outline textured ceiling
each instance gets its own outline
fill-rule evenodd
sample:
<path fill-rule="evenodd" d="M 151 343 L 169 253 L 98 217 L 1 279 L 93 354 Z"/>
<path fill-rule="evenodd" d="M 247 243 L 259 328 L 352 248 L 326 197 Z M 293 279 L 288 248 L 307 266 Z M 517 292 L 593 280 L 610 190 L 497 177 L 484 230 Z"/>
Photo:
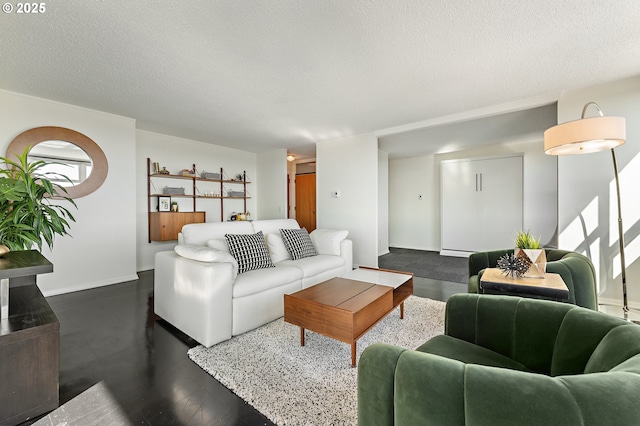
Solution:
<path fill-rule="evenodd" d="M 313 142 L 375 131 L 542 96 L 558 97 L 562 91 L 589 86 L 640 74 L 640 2 L 636 0 L 533 0 L 529 1 L 465 0 L 338 0 L 192 1 L 110 0 L 106 1 L 62 0 L 47 2 L 45 14 L 0 13 L 0 88 L 135 118 L 139 128 L 256 152 L 281 148 L 300 149 Z"/>

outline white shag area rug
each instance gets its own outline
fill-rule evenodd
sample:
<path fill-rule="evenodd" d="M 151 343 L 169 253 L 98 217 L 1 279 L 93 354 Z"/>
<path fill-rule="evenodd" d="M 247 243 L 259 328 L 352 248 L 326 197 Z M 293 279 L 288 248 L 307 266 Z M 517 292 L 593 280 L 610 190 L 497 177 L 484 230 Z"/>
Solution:
<path fill-rule="evenodd" d="M 357 425 L 357 368 L 351 368 L 351 345 L 306 330 L 305 347 L 300 346 L 300 336 L 299 327 L 287 323 L 281 318 L 259 328 L 208 348 L 200 346 L 189 349 L 188 357 L 232 391 L 278 425 Z M 444 302 L 411 296 L 405 303 L 405 318 L 400 320 L 398 307 L 357 342 L 357 362 L 364 348 L 375 342 L 382 342 L 414 349 L 432 337 L 444 333 Z"/>

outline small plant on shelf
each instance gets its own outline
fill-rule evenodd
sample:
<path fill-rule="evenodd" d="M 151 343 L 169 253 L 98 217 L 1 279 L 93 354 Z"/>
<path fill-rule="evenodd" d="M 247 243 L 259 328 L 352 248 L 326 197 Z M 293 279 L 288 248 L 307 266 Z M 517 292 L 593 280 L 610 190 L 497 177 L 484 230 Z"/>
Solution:
<path fill-rule="evenodd" d="M 529 230 L 526 231 L 520 231 L 516 234 L 515 243 L 516 247 L 514 251 L 515 256 L 522 259 L 528 266 L 527 270 L 523 275 L 524 277 L 533 278 L 544 278 L 546 267 L 546 251 L 541 247 L 540 242 L 541 238 L 536 238 L 532 236 Z"/>
<path fill-rule="evenodd" d="M 532 236 L 529 230 L 525 231 L 520 231 L 516 234 L 515 243 L 516 247 L 522 249 L 540 249 L 540 237 L 536 239 L 536 238 Z"/>

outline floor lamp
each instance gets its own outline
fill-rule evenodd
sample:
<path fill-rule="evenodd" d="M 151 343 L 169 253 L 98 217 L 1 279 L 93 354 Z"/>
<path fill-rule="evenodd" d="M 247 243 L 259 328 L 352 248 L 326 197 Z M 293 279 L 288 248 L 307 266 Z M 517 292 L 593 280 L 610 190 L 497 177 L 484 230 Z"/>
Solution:
<path fill-rule="evenodd" d="M 604 116 L 599 106 L 594 102 L 589 102 L 583 108 L 580 120 L 572 121 L 554 126 L 544 132 L 544 145 L 545 153 L 551 155 L 569 155 L 591 153 L 610 149 L 612 156 L 616 188 L 618 220 L 619 244 L 623 298 L 623 318 L 628 318 L 629 309 L 627 296 L 625 250 L 621 207 L 619 178 L 617 162 L 614 148 L 626 143 L 626 134 L 625 119 L 621 117 Z M 585 114 L 589 106 L 594 106 L 600 115 L 596 117 L 585 118 Z"/>

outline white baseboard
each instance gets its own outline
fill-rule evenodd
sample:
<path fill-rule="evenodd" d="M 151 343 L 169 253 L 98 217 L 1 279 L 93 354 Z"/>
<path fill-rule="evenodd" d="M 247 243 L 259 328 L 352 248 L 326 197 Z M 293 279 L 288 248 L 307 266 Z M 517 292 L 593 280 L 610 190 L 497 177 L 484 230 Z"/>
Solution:
<path fill-rule="evenodd" d="M 441 250 L 440 251 L 440 255 L 445 256 L 461 257 L 465 257 L 468 258 L 473 252 L 450 250 L 443 249 Z"/>
<path fill-rule="evenodd" d="M 598 304 L 601 305 L 609 305 L 618 306 L 622 307 L 622 300 L 615 299 L 605 298 L 599 296 L 598 299 Z M 633 309 L 640 310 L 640 303 L 636 302 L 628 302 L 628 306 Z"/>
<path fill-rule="evenodd" d="M 107 280 L 93 282 L 74 285 L 49 291 L 43 291 L 43 296 L 48 297 L 63 294 L 106 286 L 136 280 L 139 278 L 137 274 L 132 274 L 134 275 L 129 275 L 111 278 Z"/>
<path fill-rule="evenodd" d="M 436 251 L 440 250 L 436 247 L 436 248 L 420 246 L 402 245 L 401 245 L 394 244 L 389 246 L 389 250 L 390 248 L 405 249 L 413 250 L 426 251 Z"/>

